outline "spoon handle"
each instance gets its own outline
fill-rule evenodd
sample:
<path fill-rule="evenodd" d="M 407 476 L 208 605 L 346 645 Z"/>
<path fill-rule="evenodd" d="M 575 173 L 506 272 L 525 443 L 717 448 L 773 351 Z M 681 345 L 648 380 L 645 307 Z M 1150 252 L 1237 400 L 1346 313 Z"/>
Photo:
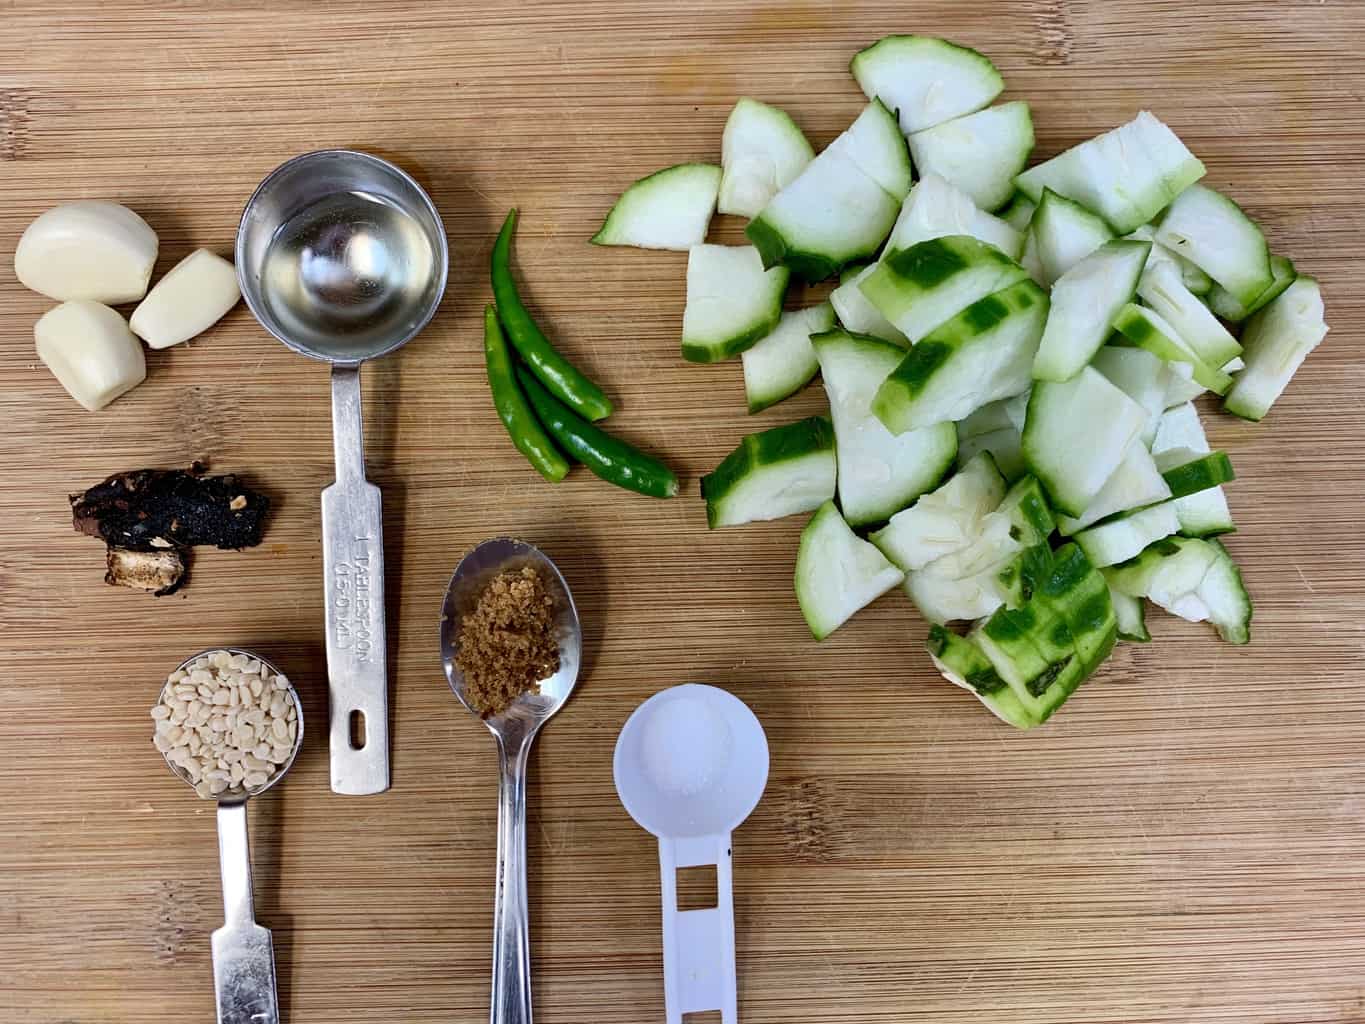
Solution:
<path fill-rule="evenodd" d="M 212 955 L 218 1024 L 279 1024 L 279 1016 L 272 934 L 254 922 L 251 869 L 245 801 L 219 803 L 217 813 L 219 848 L 225 917 L 224 925 L 212 933 Z"/>
<path fill-rule="evenodd" d="M 323 569 L 330 726 L 329 746 L 331 789 L 338 794 L 363 795 L 382 792 L 389 787 L 385 602 L 381 493 L 365 476 L 360 370 L 357 366 L 333 366 L 332 373 L 333 435 L 337 480 L 322 492 Z"/>
<path fill-rule="evenodd" d="M 737 984 L 733 909 L 731 835 L 727 833 L 700 837 L 659 837 L 663 918 L 663 941 L 666 1024 L 680 1024 L 688 1014 L 720 1010 L 722 1024 L 737 1024 Z M 712 866 L 716 868 L 716 905 L 706 908 L 679 910 L 677 894 L 677 873 L 680 868 Z"/>
<path fill-rule="evenodd" d="M 510 750 L 499 742 L 501 769 L 499 800 L 491 1003 L 490 1024 L 532 1024 L 532 1003 L 526 859 L 526 784 L 528 757 L 531 744 L 529 737 Z"/>

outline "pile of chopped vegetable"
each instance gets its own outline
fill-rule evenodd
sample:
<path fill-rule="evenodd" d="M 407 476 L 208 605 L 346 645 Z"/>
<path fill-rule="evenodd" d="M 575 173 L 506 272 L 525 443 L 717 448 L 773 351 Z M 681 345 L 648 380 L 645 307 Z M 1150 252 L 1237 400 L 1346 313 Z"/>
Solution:
<path fill-rule="evenodd" d="M 821 375 L 831 413 L 751 434 L 701 484 L 712 528 L 813 511 L 796 555 L 795 592 L 812 633 L 821 640 L 882 594 L 900 585 L 931 625 L 927 649 L 941 673 L 1019 729 L 1041 724 L 1105 661 L 1117 640 L 1146 641 L 1145 601 L 1190 621 L 1208 621 L 1232 644 L 1249 642 L 1252 607 L 1237 565 L 1217 536 L 1235 530 L 1222 486 L 1234 478 L 1228 455 L 1211 450 L 1192 400 L 1211 391 L 1234 416 L 1260 421 L 1327 330 L 1318 283 L 1269 249 L 1261 229 L 1230 198 L 1200 183 L 1206 169 L 1169 127 L 1149 112 L 1025 170 L 1035 140 L 1027 102 L 990 105 L 1005 85 L 993 63 L 976 51 L 935 38 L 891 35 L 856 54 L 851 71 L 870 101 L 846 131 L 817 155 L 787 113 L 751 99 L 739 100 L 724 130 L 721 167 L 689 163 L 661 171 L 627 188 L 593 242 L 689 250 L 682 354 L 704 363 L 741 355 L 750 412 L 773 406 Z M 839 275 L 829 303 L 783 312 L 784 294 L 792 274 L 812 282 Z M 749 247 L 706 245 L 706 229 L 715 209 L 748 217 Z"/>

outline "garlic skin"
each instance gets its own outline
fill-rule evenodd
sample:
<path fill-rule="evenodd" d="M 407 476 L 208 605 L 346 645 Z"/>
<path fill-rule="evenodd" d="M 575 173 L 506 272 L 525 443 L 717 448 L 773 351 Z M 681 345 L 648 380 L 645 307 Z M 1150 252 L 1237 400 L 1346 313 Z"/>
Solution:
<path fill-rule="evenodd" d="M 100 200 L 84 200 L 57 206 L 40 215 L 27 227 L 17 246 L 14 261 L 15 274 L 24 286 L 59 301 L 86 300 L 109 304 L 138 301 L 145 295 L 158 250 L 158 239 L 152 228 L 135 212 L 117 203 Z"/>
<path fill-rule="evenodd" d="M 222 318 L 241 298 L 234 265 L 207 249 L 198 249 L 182 260 L 162 277 L 133 312 L 130 321 L 131 330 L 154 349 L 163 349 L 183 342 L 199 334 Z"/>
<path fill-rule="evenodd" d="M 34 329 L 37 354 L 66 390 L 87 410 L 97 411 L 143 381 L 146 375 L 145 358 L 141 344 L 117 311 L 94 301 L 76 300 L 55 307 L 38 320 Z"/>

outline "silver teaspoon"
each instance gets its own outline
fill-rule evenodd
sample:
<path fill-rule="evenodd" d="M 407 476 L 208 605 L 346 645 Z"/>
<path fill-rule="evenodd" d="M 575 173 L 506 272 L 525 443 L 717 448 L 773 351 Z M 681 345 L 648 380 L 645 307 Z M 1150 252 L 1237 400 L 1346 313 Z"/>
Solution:
<path fill-rule="evenodd" d="M 460 561 L 447 589 L 441 620 L 441 657 L 447 680 L 459 701 L 488 727 L 498 742 L 500 776 L 490 1021 L 494 1024 L 532 1024 L 532 1003 L 526 856 L 526 794 L 529 751 L 539 730 L 569 698 L 578 677 L 581 655 L 581 628 L 570 590 L 554 563 L 534 546 L 507 537 L 484 541 Z M 539 692 L 523 694 L 501 713 L 484 718 L 475 710 L 456 662 L 461 622 L 474 607 L 486 583 L 497 574 L 527 566 L 537 569 L 554 602 L 556 631 L 559 643 L 559 670 L 539 684 Z"/>

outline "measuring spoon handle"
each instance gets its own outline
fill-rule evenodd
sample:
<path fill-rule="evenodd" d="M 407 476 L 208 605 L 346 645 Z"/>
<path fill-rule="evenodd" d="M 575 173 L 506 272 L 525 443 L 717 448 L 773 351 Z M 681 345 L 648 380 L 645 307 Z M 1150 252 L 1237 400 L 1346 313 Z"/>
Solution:
<path fill-rule="evenodd" d="M 526 782 L 531 736 L 511 748 L 500 737 L 499 746 L 501 768 L 499 798 L 492 977 L 490 1024 L 532 1024 L 532 1000 L 526 858 Z"/>
<path fill-rule="evenodd" d="M 224 925 L 212 933 L 211 942 L 218 1024 L 280 1024 L 272 937 L 270 932 L 254 922 L 251 867 L 245 801 L 219 802 L 217 814 L 219 848 L 225 917 Z"/>
<path fill-rule="evenodd" d="M 389 788 L 386 640 L 381 490 L 365 479 L 360 366 L 333 366 L 332 371 L 333 434 L 337 480 L 322 492 L 322 518 L 326 643 L 330 728 L 329 748 L 331 787 L 335 793 L 354 795 L 378 794 Z"/>
<path fill-rule="evenodd" d="M 659 838 L 663 917 L 663 942 L 666 1024 L 681 1024 L 687 1014 L 720 1011 L 722 1024 L 737 1024 L 737 981 L 733 905 L 731 835 L 727 833 L 710 836 Z M 714 866 L 716 871 L 716 906 L 680 911 L 677 893 L 677 873 L 680 868 Z"/>

